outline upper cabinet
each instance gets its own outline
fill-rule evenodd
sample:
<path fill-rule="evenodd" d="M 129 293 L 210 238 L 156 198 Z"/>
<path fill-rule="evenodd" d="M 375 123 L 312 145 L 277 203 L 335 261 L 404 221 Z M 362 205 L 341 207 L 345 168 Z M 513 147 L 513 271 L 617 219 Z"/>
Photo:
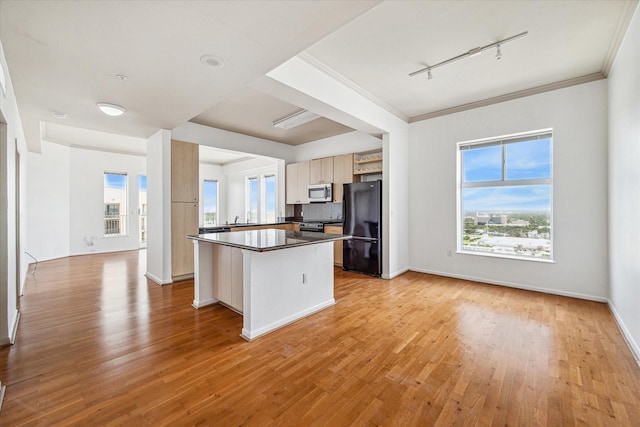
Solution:
<path fill-rule="evenodd" d="M 308 187 L 310 180 L 310 162 L 303 162 L 299 163 L 289 164 L 286 167 L 286 204 L 298 204 L 309 203 L 308 196 Z"/>
<path fill-rule="evenodd" d="M 310 179 L 309 184 L 319 184 L 330 183 L 334 182 L 334 157 L 326 157 L 328 158 L 315 159 L 310 162 Z"/>
<path fill-rule="evenodd" d="M 356 182 L 354 180 L 353 166 L 354 166 L 353 154 L 344 154 L 346 155 L 336 156 L 333 158 L 334 168 L 334 175 L 333 198 L 333 202 L 342 202 L 343 192 L 343 184 Z"/>
<path fill-rule="evenodd" d="M 198 202 L 198 196 L 199 188 L 198 184 L 199 168 L 199 145 L 180 141 L 172 140 L 171 145 L 171 198 L 172 202 Z"/>
<path fill-rule="evenodd" d="M 354 154 L 354 174 L 358 175 L 365 174 L 377 174 L 382 173 L 382 150 L 376 150 L 360 153 Z"/>

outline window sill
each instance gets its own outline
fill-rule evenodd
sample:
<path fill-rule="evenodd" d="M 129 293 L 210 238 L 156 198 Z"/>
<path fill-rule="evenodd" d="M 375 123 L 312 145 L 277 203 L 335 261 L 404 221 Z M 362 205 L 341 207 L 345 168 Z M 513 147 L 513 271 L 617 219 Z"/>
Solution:
<path fill-rule="evenodd" d="M 493 253 L 489 253 L 477 251 L 461 250 L 457 250 L 455 254 L 466 255 L 480 256 L 484 257 L 495 258 L 508 259 L 522 261 L 527 261 L 543 263 L 554 264 L 557 262 L 552 259 L 529 257 L 505 254 Z"/>

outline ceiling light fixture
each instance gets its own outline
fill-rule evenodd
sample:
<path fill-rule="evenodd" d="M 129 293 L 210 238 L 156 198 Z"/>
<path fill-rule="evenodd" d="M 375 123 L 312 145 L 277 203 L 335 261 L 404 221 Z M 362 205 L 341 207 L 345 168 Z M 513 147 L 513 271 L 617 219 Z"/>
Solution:
<path fill-rule="evenodd" d="M 104 103 L 100 102 L 102 103 L 97 103 L 98 108 L 104 113 L 110 116 L 119 116 L 126 112 L 126 109 L 116 104 Z"/>
<path fill-rule="evenodd" d="M 129 78 L 126 75 L 122 74 L 119 74 L 115 75 L 115 78 L 121 81 L 125 81 Z"/>
<path fill-rule="evenodd" d="M 53 111 L 52 114 L 56 119 L 62 120 L 67 118 L 69 116 L 65 113 L 57 111 Z"/>
<path fill-rule="evenodd" d="M 477 47 L 466 52 L 436 64 L 418 70 L 409 74 L 412 77 L 427 72 L 428 79 L 432 79 L 431 69 L 443 66 L 465 58 L 476 56 L 484 51 L 495 47 L 497 48 L 496 59 L 502 59 L 501 45 L 510 42 L 528 35 L 528 31 L 524 32 L 482 47 Z"/>
<path fill-rule="evenodd" d="M 224 61 L 220 58 L 216 56 L 207 54 L 200 57 L 200 61 L 204 64 L 210 66 L 218 68 L 220 68 L 224 66 Z"/>
<path fill-rule="evenodd" d="M 290 129 L 296 127 L 314 120 L 320 118 L 320 116 L 314 113 L 304 109 L 295 113 L 283 118 L 273 122 L 273 127 L 284 129 Z"/>

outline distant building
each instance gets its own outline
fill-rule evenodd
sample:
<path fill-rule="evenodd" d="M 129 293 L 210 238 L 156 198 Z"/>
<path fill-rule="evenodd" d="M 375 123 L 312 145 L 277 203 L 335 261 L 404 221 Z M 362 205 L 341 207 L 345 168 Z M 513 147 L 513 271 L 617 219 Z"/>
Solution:
<path fill-rule="evenodd" d="M 510 222 L 510 225 L 517 226 L 527 227 L 530 225 L 529 221 L 523 220 L 515 220 Z"/>
<path fill-rule="evenodd" d="M 497 224 L 501 225 L 503 224 L 507 224 L 507 215 L 497 214 L 492 214 L 489 222 L 492 224 Z"/>
<path fill-rule="evenodd" d="M 474 219 L 474 224 L 477 225 L 484 225 L 488 224 L 491 218 L 489 214 L 485 213 L 476 213 L 476 215 Z"/>

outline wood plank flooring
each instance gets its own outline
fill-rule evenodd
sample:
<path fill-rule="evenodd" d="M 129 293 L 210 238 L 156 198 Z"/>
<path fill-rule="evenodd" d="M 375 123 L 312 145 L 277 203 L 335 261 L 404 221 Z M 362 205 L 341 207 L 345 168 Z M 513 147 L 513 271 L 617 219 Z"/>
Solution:
<path fill-rule="evenodd" d="M 8 386 L 0 417 L 0 426 L 91 425 L 333 426 L 390 425 L 407 426 L 456 425 L 542 425 L 637 426 L 640 419 L 640 370 L 623 340 L 606 305 L 598 303 L 410 272 L 390 281 L 336 270 L 336 305 L 249 343 L 238 337 L 243 323 L 240 315 L 218 305 L 196 310 L 190 306 L 194 294 L 191 281 L 161 287 L 143 278 L 146 251 L 137 251 L 75 257 L 40 263 L 35 274 L 28 276 L 16 344 L 0 350 L 0 381 Z"/>

